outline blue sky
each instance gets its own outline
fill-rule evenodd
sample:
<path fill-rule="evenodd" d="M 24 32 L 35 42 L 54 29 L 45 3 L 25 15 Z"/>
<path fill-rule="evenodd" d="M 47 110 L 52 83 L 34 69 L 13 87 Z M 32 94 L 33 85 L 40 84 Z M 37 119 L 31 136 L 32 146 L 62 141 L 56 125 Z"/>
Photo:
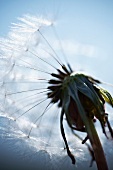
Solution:
<path fill-rule="evenodd" d="M 11 22 L 16 22 L 16 18 L 21 16 L 24 14 L 40 15 L 47 16 L 56 20 L 57 24 L 57 30 L 59 34 L 60 39 L 66 40 L 75 41 L 79 43 L 86 44 L 94 46 L 96 52 L 94 53 L 95 57 L 90 58 L 76 57 L 76 62 L 84 62 L 85 65 L 90 65 L 90 72 L 92 69 L 92 73 L 95 73 L 102 77 L 102 81 L 109 73 L 110 77 L 104 80 L 113 81 L 109 79 L 111 79 L 111 74 L 113 59 L 112 60 L 113 50 L 112 46 L 113 44 L 113 7 L 113 1 L 107 0 L 92 1 L 88 0 L 84 1 L 85 0 L 76 1 L 78 0 L 63 1 L 65 0 L 55 2 L 52 0 L 44 1 L 46 0 L 32 0 L 34 1 L 29 0 L 25 1 L 19 0 L 0 0 L 0 18 L 1 22 L 0 31 L 0 36 L 6 36 L 10 28 Z M 74 56 L 70 55 L 68 58 L 73 61 Z M 94 71 L 95 67 L 97 69 Z"/>

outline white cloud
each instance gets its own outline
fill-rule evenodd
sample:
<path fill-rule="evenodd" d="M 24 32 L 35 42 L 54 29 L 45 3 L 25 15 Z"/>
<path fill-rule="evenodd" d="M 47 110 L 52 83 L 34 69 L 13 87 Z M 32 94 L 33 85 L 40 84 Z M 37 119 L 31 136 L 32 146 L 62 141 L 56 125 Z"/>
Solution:
<path fill-rule="evenodd" d="M 90 57 L 94 57 L 96 50 L 94 46 L 89 44 L 85 44 L 71 40 L 65 39 L 67 40 L 63 40 L 61 41 L 63 49 L 64 50 L 66 54 L 75 55 L 80 55 Z M 58 41 L 55 41 L 54 44 L 55 48 L 60 50 L 60 46 Z"/>

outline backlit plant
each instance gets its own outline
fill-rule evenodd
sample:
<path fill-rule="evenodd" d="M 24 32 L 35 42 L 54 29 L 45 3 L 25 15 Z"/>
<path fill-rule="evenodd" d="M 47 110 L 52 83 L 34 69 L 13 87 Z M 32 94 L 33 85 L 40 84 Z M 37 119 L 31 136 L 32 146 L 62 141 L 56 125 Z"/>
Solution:
<path fill-rule="evenodd" d="M 49 21 L 44 19 L 31 16 L 26 16 L 18 19 L 22 22 L 18 24 L 13 24 L 12 32 L 9 35 L 9 39 L 0 39 L 2 59 L 0 59 L 6 63 L 4 71 L 4 75 L 1 81 L 1 85 L 4 89 L 5 93 L 5 99 L 3 113 L 7 114 L 11 107 L 12 108 L 8 117 L 16 121 L 23 116 L 35 108 L 46 100 L 50 100 L 50 103 L 47 105 L 42 113 L 32 121 L 31 128 L 28 133 L 28 137 L 30 137 L 33 128 L 36 124 L 40 117 L 44 115 L 50 104 L 54 105 L 55 103 L 61 109 L 60 118 L 60 130 L 64 141 L 68 156 L 71 158 L 73 165 L 76 161 L 74 156 L 71 152 L 68 143 L 65 131 L 65 127 L 63 125 L 63 121 L 66 120 L 69 127 L 74 135 L 82 141 L 82 143 L 87 145 L 92 158 L 91 165 L 93 161 L 96 161 L 98 170 L 106 170 L 108 169 L 106 160 L 102 146 L 95 127 L 95 122 L 98 120 L 102 129 L 102 131 L 108 139 L 105 127 L 107 126 L 113 139 L 113 132 L 110 123 L 108 119 L 108 115 L 105 110 L 105 101 L 113 107 L 113 99 L 109 92 L 98 85 L 102 83 L 100 81 L 81 73 L 74 72 L 69 64 L 65 65 L 61 63 L 59 58 L 55 51 L 41 31 L 42 28 L 46 26 L 53 26 L 53 23 Z M 38 53 L 40 49 L 32 48 L 28 43 L 37 40 L 37 33 L 39 39 L 42 38 L 49 47 L 53 53 L 43 50 L 39 53 L 43 56 L 44 54 L 49 55 L 54 59 L 59 66 L 60 64 L 60 69 L 53 65 L 52 62 L 42 57 Z M 54 68 L 56 72 L 49 73 L 49 72 L 39 68 L 39 61 L 40 61 Z M 21 100 L 15 97 L 14 98 L 11 96 L 16 95 L 35 91 L 35 94 L 28 96 L 23 96 Z M 40 88 L 34 88 L 34 84 L 39 82 L 36 81 L 46 81 L 46 85 L 43 89 L 40 84 Z M 76 131 L 82 132 L 86 135 L 85 139 L 81 139 L 76 133 Z M 47 74 L 48 79 L 41 77 L 36 73 L 42 73 Z M 41 100 L 37 96 L 43 93 L 46 95 L 46 98 Z M 29 89 L 26 82 L 22 85 L 27 78 L 31 84 L 28 86 L 32 87 Z M 92 148 L 87 144 L 87 140 L 89 140 L 91 144 Z M 39 42 L 36 41 L 34 44 L 36 47 Z M 31 71 L 35 71 L 36 74 L 32 75 Z M 27 101 L 29 102 L 24 106 L 24 103 Z M 16 83 L 20 85 L 15 87 L 15 86 Z M 25 71 L 27 68 L 30 72 Z M 22 104 L 17 104 L 21 101 Z M 17 90 L 20 88 L 20 91 Z M 35 96 L 35 98 L 31 98 Z"/>

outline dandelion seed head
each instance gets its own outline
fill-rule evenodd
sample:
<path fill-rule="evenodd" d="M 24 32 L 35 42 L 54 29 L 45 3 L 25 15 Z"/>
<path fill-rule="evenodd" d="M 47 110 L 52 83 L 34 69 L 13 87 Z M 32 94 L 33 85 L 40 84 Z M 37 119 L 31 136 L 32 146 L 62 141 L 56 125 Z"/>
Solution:
<path fill-rule="evenodd" d="M 18 32 L 32 33 L 38 30 L 39 29 L 41 28 L 39 27 L 50 26 L 52 25 L 52 21 L 46 19 L 42 17 L 37 17 L 29 15 L 25 15 L 21 18 L 22 17 L 16 18 L 21 22 L 17 24 L 13 23 L 12 22 L 13 27 L 12 25 L 12 30 L 16 30 Z"/>
<path fill-rule="evenodd" d="M 41 28 L 47 27 L 52 25 L 52 21 L 50 20 L 48 20 L 42 17 L 37 17 L 29 15 L 24 15 L 23 17 L 17 18 L 19 22 L 17 23 L 12 23 L 11 30 L 8 35 L 8 38 L 0 38 L 0 50 L 1 56 L 8 57 L 14 56 L 12 57 L 15 59 L 23 54 L 25 55 L 25 51 L 26 52 L 30 49 L 34 49 L 34 47 L 38 46 L 40 42 L 40 37 L 36 30 L 39 30 Z"/>
<path fill-rule="evenodd" d="M 9 33 L 7 38 L 0 38 L 1 49 L 0 50 L 1 60 L 9 59 L 6 63 L 6 71 L 4 77 L 4 81 L 2 81 L 1 86 L 4 86 L 4 91 L 5 95 L 4 104 L 5 108 L 3 111 L 4 117 L 10 120 L 14 128 L 14 133 L 15 138 L 22 138 L 24 141 L 26 138 L 26 144 L 35 148 L 38 153 L 41 149 L 47 151 L 52 159 L 54 154 L 60 156 L 60 150 L 63 150 L 63 142 L 59 140 L 60 136 L 59 134 L 60 130 L 59 129 L 57 120 L 59 115 L 55 116 L 56 110 L 56 104 L 54 100 L 53 104 L 50 99 L 45 103 L 41 104 L 41 99 L 47 99 L 48 90 L 44 93 L 44 88 L 47 90 L 48 85 L 49 76 L 45 75 L 46 79 L 45 79 L 40 72 L 42 68 L 48 75 L 53 75 L 50 73 L 56 73 L 54 72 L 49 70 L 48 64 L 49 63 L 51 68 L 51 63 L 54 64 L 54 57 L 52 58 L 53 53 L 57 58 L 57 53 L 53 50 L 55 49 L 60 51 L 58 39 L 57 41 L 52 40 L 52 46 L 50 45 L 48 40 L 39 34 L 39 30 L 45 31 L 44 29 L 53 25 L 53 22 L 42 17 L 37 17 L 29 15 L 25 15 L 18 19 L 18 23 L 12 23 L 11 31 Z M 95 51 L 94 47 L 90 45 L 86 45 L 74 42 L 70 43 L 67 39 L 67 41 L 63 41 L 63 46 L 67 53 L 77 55 L 89 56 L 93 56 Z M 76 150 L 75 156 L 79 157 L 84 156 L 83 150 L 84 150 L 84 146 L 80 146 L 80 141 L 75 143 L 75 137 L 72 137 L 67 129 L 67 134 L 69 143 L 70 144 L 74 143 L 71 149 L 73 152 Z M 53 105 L 53 108 L 46 115 L 46 109 L 44 108 L 48 106 L 48 103 Z M 56 75 L 61 77 L 65 69 L 60 73 Z M 47 80 L 46 85 L 42 84 L 42 80 Z M 53 66 L 51 69 L 52 70 L 53 68 L 57 70 L 57 66 Z M 76 74 L 76 72 L 72 73 L 72 75 L 70 71 L 71 76 Z M 42 88 L 42 90 L 38 91 L 35 89 Z M 56 90 L 51 91 L 51 96 Z M 80 151 L 79 147 L 83 147 Z M 54 95 L 53 100 L 54 98 L 58 99 Z M 79 150 L 75 149 L 75 144 L 77 149 Z M 53 59 L 51 61 L 50 57 Z M 57 126 L 54 128 L 55 124 Z M 64 151 L 62 155 L 64 156 Z M 65 75 L 63 78 L 65 79 Z M 59 85 L 58 88 L 59 91 Z M 57 94 L 60 95 L 60 93 Z M 16 126 L 13 125 L 16 124 Z"/>
<path fill-rule="evenodd" d="M 19 127 L 23 129 L 27 128 L 26 129 L 29 127 L 30 127 L 34 124 L 29 121 L 31 120 L 29 120 L 26 118 L 27 119 L 19 118 L 19 121 L 18 119 L 16 120 Z"/>

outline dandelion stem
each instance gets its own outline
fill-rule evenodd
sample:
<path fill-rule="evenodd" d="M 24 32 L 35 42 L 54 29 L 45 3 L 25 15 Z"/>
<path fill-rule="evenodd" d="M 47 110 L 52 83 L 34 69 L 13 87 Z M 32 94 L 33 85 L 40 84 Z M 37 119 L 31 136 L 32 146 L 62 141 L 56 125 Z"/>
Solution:
<path fill-rule="evenodd" d="M 84 110 L 83 106 L 82 105 L 80 100 L 79 99 L 77 92 L 75 90 L 76 85 L 75 87 L 73 82 L 72 84 L 71 82 L 70 89 L 70 93 L 77 104 L 78 106 L 78 110 L 80 114 L 80 116 L 85 126 L 86 131 L 91 144 L 93 149 L 94 153 L 95 160 L 97 164 L 98 170 L 108 170 L 108 168 L 106 160 L 102 146 L 96 130 L 94 124 L 94 123 L 91 117 L 88 116 Z"/>
<path fill-rule="evenodd" d="M 87 123 L 86 128 L 88 135 L 90 141 L 94 152 L 95 160 L 97 164 L 98 170 L 108 170 L 108 168 L 106 160 L 102 146 L 99 138 L 94 125 L 93 120 L 92 122 L 91 118 L 88 118 L 88 122 Z"/>

